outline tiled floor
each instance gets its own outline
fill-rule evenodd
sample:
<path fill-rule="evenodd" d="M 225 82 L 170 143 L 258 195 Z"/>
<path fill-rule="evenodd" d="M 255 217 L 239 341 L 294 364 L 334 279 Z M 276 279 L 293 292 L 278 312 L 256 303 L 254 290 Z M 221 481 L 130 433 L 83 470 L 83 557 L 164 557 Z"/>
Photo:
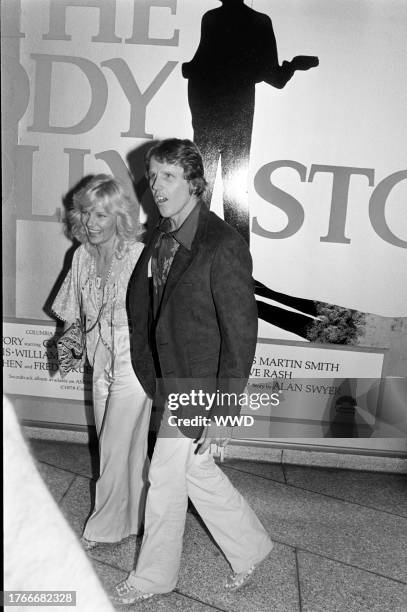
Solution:
<path fill-rule="evenodd" d="M 401 474 L 371 473 L 229 459 L 221 466 L 229 478 L 248 500 L 276 543 L 273 552 L 257 572 L 255 580 L 235 594 L 226 594 L 221 586 L 229 570 L 228 564 L 193 512 L 188 513 L 180 578 L 176 591 L 168 596 L 159 596 L 137 606 L 141 610 L 151 611 L 184 610 L 190 612 L 217 610 L 236 612 L 349 612 L 407 612 L 407 477 Z M 91 495 L 97 458 L 91 456 L 87 445 L 43 440 L 31 440 L 31 446 L 42 476 L 75 532 L 80 535 L 91 506 Z M 140 543 L 132 536 L 118 545 L 102 545 L 90 553 L 95 570 L 108 592 L 132 568 Z"/>

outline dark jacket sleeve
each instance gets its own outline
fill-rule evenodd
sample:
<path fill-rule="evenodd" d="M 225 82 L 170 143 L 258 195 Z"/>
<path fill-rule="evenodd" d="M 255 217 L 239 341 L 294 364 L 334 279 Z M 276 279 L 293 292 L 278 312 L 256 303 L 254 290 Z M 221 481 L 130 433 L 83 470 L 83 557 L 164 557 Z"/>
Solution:
<path fill-rule="evenodd" d="M 250 253 L 246 244 L 238 235 L 230 235 L 227 239 L 221 242 L 218 247 L 212 265 L 211 280 L 212 292 L 217 315 L 221 338 L 221 342 L 218 373 L 218 387 L 220 391 L 239 394 L 243 392 L 251 369 L 256 347 L 258 326 L 257 309 L 254 293 L 254 285 L 252 275 L 252 262 Z M 211 415 L 227 413 L 220 405 L 212 410 Z M 240 405 L 235 405 L 228 413 L 234 415 L 240 413 Z"/>

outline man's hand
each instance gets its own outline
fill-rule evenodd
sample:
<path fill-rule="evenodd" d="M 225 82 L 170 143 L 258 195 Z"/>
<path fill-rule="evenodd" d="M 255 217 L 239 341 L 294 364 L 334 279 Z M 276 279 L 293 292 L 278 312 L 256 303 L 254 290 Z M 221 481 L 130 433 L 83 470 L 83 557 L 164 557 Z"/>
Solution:
<path fill-rule="evenodd" d="M 319 65 L 319 58 L 316 56 L 312 56 L 300 55 L 295 57 L 291 60 L 291 64 L 294 70 L 304 70 L 302 71 L 308 70 Z"/>
<path fill-rule="evenodd" d="M 199 439 L 195 440 L 195 442 L 197 445 L 197 454 L 204 454 L 211 444 L 215 444 L 221 447 L 226 447 L 230 439 L 230 435 L 227 437 L 223 437 L 227 431 L 225 431 L 229 428 L 222 427 L 218 427 L 215 425 L 205 426 L 205 427 Z"/>

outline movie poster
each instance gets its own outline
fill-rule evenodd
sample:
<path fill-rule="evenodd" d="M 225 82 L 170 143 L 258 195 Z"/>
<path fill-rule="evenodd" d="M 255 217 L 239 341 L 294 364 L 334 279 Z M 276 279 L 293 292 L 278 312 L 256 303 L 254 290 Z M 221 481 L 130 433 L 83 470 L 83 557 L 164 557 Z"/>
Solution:
<path fill-rule="evenodd" d="M 312 355 L 302 356 L 302 346 L 325 353 L 320 362 L 335 363 L 338 352 L 347 378 L 356 352 L 366 364 L 352 375 L 382 386 L 368 411 L 380 425 L 374 435 L 395 435 L 392 424 L 401 422 L 406 400 L 407 344 L 407 198 L 406 55 L 399 53 L 404 44 L 403 24 L 407 16 L 404 2 L 338 2 L 288 0 L 247 0 L 243 13 L 231 3 L 227 13 L 217 0 L 7 0 L 3 3 L 3 246 L 5 331 L 3 341 L 7 393 L 19 399 L 20 415 L 30 420 L 30 395 L 85 403 L 84 380 L 76 380 L 65 390 L 47 361 L 36 384 L 29 385 L 30 353 L 25 353 L 25 378 L 18 384 L 19 358 L 10 338 L 27 338 L 22 328 L 56 331 L 51 304 L 69 268 L 75 246 L 68 236 L 64 222 L 67 196 L 84 176 L 100 172 L 118 175 L 140 202 L 140 220 L 148 225 L 154 222 L 153 205 L 144 174 L 143 155 L 153 141 L 172 136 L 194 139 L 203 154 L 208 185 L 206 204 L 235 228 L 250 246 L 259 318 L 257 361 L 312 360 Z M 299 415 L 306 397 L 299 394 L 291 415 Z M 41 343 L 23 350 L 45 350 Z"/>

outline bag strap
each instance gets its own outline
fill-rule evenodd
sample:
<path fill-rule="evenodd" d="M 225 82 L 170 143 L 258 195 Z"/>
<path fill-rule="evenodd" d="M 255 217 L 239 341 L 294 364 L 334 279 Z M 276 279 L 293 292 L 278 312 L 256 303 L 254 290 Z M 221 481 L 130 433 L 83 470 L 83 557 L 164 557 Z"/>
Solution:
<path fill-rule="evenodd" d="M 97 318 L 94 324 L 93 324 L 88 328 L 90 329 L 86 329 L 86 323 L 84 315 L 82 300 L 82 293 L 80 293 L 80 320 L 82 331 L 85 335 L 92 331 L 97 325 L 101 319 L 102 313 L 107 303 L 107 301 L 102 304 L 99 310 Z"/>
<path fill-rule="evenodd" d="M 94 324 L 88 329 L 86 329 L 86 323 L 84 315 L 83 306 L 83 297 L 81 292 L 78 286 L 78 293 L 80 297 L 80 320 L 82 331 L 85 335 L 92 331 L 96 326 L 99 322 L 102 315 L 104 309 L 107 304 L 107 299 L 101 306 L 97 318 Z M 103 291 L 103 295 L 104 297 L 104 289 Z"/>
<path fill-rule="evenodd" d="M 100 308 L 97 318 L 94 324 L 91 325 L 89 329 L 86 329 L 86 325 L 85 322 L 81 322 L 82 328 L 84 334 L 88 334 L 90 332 L 96 327 L 99 322 L 103 311 L 107 303 L 106 301 Z"/>

